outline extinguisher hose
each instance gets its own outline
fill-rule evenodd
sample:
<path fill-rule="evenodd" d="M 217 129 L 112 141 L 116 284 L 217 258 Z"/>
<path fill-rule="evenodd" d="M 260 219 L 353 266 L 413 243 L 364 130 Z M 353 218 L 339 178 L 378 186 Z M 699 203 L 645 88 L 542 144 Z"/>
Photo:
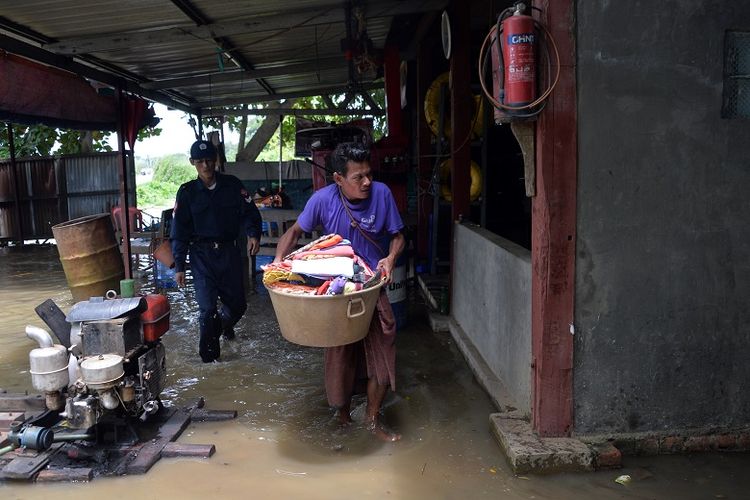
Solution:
<path fill-rule="evenodd" d="M 514 114 L 514 116 L 533 116 L 539 113 L 542 109 L 533 109 L 544 103 L 556 86 L 559 80 L 560 70 L 560 58 L 557 46 L 551 34 L 542 24 L 535 20 L 534 25 L 541 32 L 543 32 L 548 45 L 552 47 L 556 62 L 556 69 L 553 81 L 549 83 L 545 91 L 536 99 L 530 103 L 522 106 L 509 106 L 495 99 L 488 90 L 485 81 L 484 75 L 486 71 L 485 65 L 488 60 L 489 50 L 487 50 L 494 30 L 490 30 L 484 40 L 480 49 L 478 69 L 480 85 L 485 96 L 495 107 L 506 110 L 511 111 L 533 110 L 529 115 L 522 115 Z M 506 9 L 499 17 L 494 31 L 498 50 L 499 61 L 498 68 L 503 68 L 502 52 L 502 48 L 500 43 L 502 30 L 501 24 L 508 9 Z M 547 55 L 546 59 L 548 63 L 548 79 L 551 72 L 551 62 L 546 44 L 544 48 Z M 503 70 L 499 70 L 501 79 L 501 83 L 504 78 Z"/>

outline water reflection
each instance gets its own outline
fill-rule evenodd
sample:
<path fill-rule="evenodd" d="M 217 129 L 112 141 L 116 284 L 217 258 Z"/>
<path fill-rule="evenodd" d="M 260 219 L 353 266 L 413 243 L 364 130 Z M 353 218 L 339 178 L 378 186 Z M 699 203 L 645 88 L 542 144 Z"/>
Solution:
<path fill-rule="evenodd" d="M 216 444 L 217 454 L 210 459 L 163 459 L 147 475 L 99 479 L 84 485 L 0 485 L 1 498 L 130 498 L 141 497 L 310 498 L 436 498 L 440 499 L 509 498 L 691 498 L 741 498 L 750 486 L 746 471 L 750 461 L 745 454 L 628 459 L 626 469 L 588 474 L 517 477 L 508 470 L 504 456 L 488 431 L 488 415 L 494 410 L 447 334 L 433 334 L 423 322 L 418 305 L 413 306 L 409 327 L 398 334 L 398 392 L 386 399 L 386 421 L 405 437 L 395 445 L 378 442 L 356 424 L 344 430 L 335 425 L 323 391 L 322 350 L 297 346 L 282 339 L 267 295 L 261 287 L 248 290 L 249 310 L 237 326 L 237 340 L 222 344 L 222 363 L 203 365 L 198 358 L 197 306 L 192 291 L 166 291 L 171 305 L 171 329 L 163 339 L 167 349 L 168 378 L 163 398 L 172 404 L 184 405 L 203 395 L 210 409 L 236 409 L 240 415 L 235 421 L 192 424 L 179 441 Z M 34 343 L 23 335 L 26 323 L 43 326 L 33 307 L 52 297 L 65 312 L 72 306 L 55 248 L 32 246 L 21 249 L 0 249 L 0 387 L 10 391 L 31 390 L 27 356 Z M 141 292 L 154 291 L 153 277 L 144 260 L 137 273 Z M 642 478 L 625 487 L 615 484 L 613 479 L 624 472 Z M 363 411 L 361 399 L 354 409 L 355 417 Z"/>

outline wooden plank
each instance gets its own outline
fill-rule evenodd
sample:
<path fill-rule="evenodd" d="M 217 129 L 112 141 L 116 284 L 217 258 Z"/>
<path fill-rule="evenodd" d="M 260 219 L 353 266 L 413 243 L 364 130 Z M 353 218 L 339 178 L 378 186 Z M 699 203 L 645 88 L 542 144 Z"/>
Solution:
<path fill-rule="evenodd" d="M 177 439 L 190 422 L 191 418 L 190 413 L 183 410 L 177 410 L 167 422 L 160 428 L 159 437 L 144 445 L 140 450 L 134 460 L 127 465 L 126 470 L 126 474 L 145 474 L 160 458 L 164 447 L 169 443 Z"/>
<path fill-rule="evenodd" d="M 90 482 L 93 478 L 93 469 L 83 467 L 79 468 L 61 467 L 63 468 L 47 469 L 40 471 L 36 478 L 36 482 Z"/>
<path fill-rule="evenodd" d="M 190 416 L 194 411 L 203 407 L 205 403 L 205 399 L 201 397 L 181 410 L 176 410 L 171 413 L 166 413 L 165 419 L 166 421 L 160 428 L 158 437 L 150 442 L 135 444 L 124 450 L 124 454 L 112 468 L 110 475 L 118 475 L 144 473 L 160 458 L 161 452 L 166 444 L 176 439 L 188 424 L 190 420 Z M 180 414 L 188 417 L 186 421 L 182 421 Z M 162 410 L 166 412 L 170 410 Z"/>
<path fill-rule="evenodd" d="M 229 420 L 233 419 L 237 417 L 237 410 L 212 410 L 198 409 L 193 412 L 192 416 L 192 420 L 197 421 L 222 421 Z"/>
<path fill-rule="evenodd" d="M 0 431 L 8 429 L 12 423 L 16 421 L 23 420 L 26 412 L 18 411 L 12 412 L 0 412 Z"/>
<path fill-rule="evenodd" d="M 105 475 L 121 476 L 127 474 L 128 470 L 127 469 L 129 463 L 137 457 L 139 452 L 143 445 L 137 442 L 136 444 L 122 448 L 122 455 L 112 464 L 111 468 Z"/>
<path fill-rule="evenodd" d="M 46 409 L 44 398 L 40 395 L 14 394 L 5 393 L 4 391 L 0 391 L 0 407 L 4 411 L 20 411 L 37 413 Z"/>
<path fill-rule="evenodd" d="M 191 457 L 210 458 L 215 452 L 215 446 L 212 444 L 184 444 L 172 442 L 166 444 L 162 451 L 161 456 L 164 457 Z"/>
<path fill-rule="evenodd" d="M 0 471 L 0 475 L 3 479 L 26 480 L 31 480 L 35 474 L 45 467 L 54 453 L 56 453 L 63 443 L 57 443 L 52 445 L 48 450 L 39 452 L 32 456 L 17 456 Z"/>
<path fill-rule="evenodd" d="M 70 338 L 71 324 L 66 321 L 66 316 L 52 299 L 48 299 L 34 308 L 37 314 L 52 331 L 58 339 L 61 344 L 67 348 L 71 347 Z"/>

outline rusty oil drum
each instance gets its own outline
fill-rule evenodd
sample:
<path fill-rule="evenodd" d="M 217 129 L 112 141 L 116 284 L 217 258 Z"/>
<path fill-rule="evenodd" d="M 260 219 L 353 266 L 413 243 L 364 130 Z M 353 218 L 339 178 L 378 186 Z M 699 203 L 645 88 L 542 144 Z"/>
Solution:
<path fill-rule="evenodd" d="M 108 290 L 118 290 L 120 280 L 124 278 L 124 268 L 119 246 L 116 240 L 113 225 L 109 214 L 103 213 L 75 219 L 53 226 L 52 231 L 56 241 L 59 255 L 71 293 L 75 302 L 86 300 L 93 296 L 104 296 Z"/>

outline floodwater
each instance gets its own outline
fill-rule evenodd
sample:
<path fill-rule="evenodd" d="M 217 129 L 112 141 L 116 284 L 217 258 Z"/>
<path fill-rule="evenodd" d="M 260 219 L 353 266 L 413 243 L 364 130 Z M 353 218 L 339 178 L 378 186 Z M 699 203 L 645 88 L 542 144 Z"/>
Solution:
<path fill-rule="evenodd" d="M 171 329 L 163 339 L 167 349 L 168 377 L 163 400 L 181 407 L 203 395 L 208 409 L 237 409 L 239 417 L 230 422 L 192 423 L 178 441 L 216 445 L 217 453 L 209 459 L 162 459 L 145 476 L 99 477 L 90 483 L 68 484 L 0 484 L 1 499 L 70 498 L 272 498 L 337 499 L 341 498 L 456 499 L 548 499 L 677 498 L 683 499 L 748 498 L 750 487 L 750 455 L 729 453 L 643 458 L 626 457 L 624 469 L 592 473 L 515 476 L 488 429 L 488 415 L 495 409 L 474 378 L 448 334 L 431 332 L 418 299 L 410 290 L 409 326 L 398 333 L 397 391 L 386 400 L 385 418 L 404 438 L 398 443 L 380 443 L 358 425 L 343 432 L 335 426 L 322 389 L 322 350 L 289 344 L 280 336 L 268 295 L 257 285 L 248 291 L 249 311 L 237 326 L 238 339 L 223 345 L 222 364 L 201 365 L 197 353 L 196 305 L 192 291 L 170 291 Z M 28 369 L 28 351 L 36 346 L 24 333 L 25 324 L 44 326 L 32 308 L 50 297 L 66 312 L 72 304 L 54 246 L 0 249 L 0 387 L 11 392 L 32 391 Z M 139 271 L 142 292 L 152 290 L 150 272 Z M 630 474 L 633 480 L 625 486 L 613 482 L 621 474 Z M 361 404 L 353 412 L 361 414 Z"/>

